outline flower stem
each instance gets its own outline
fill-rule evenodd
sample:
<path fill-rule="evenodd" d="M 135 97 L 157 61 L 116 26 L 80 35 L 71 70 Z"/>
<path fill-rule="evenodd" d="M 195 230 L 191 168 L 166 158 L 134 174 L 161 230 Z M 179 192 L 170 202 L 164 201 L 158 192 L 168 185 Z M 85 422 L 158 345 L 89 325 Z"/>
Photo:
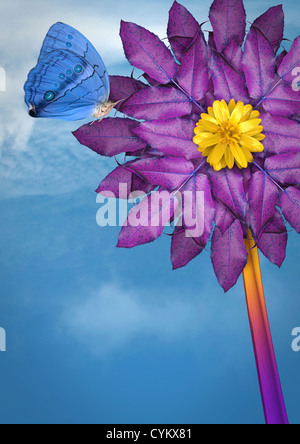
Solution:
<path fill-rule="evenodd" d="M 244 284 L 252 338 L 255 356 L 260 388 L 265 417 L 267 424 L 288 424 L 288 420 L 279 376 L 272 339 L 265 300 L 258 251 L 249 229 L 248 238 L 244 241 L 249 254 L 247 265 L 243 272 Z"/>

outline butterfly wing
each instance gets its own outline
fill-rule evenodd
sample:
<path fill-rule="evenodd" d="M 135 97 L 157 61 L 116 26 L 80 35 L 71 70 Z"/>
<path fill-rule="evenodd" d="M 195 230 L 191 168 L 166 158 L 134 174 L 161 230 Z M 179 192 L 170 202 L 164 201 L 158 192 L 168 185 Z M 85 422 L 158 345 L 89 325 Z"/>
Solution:
<path fill-rule="evenodd" d="M 57 23 L 51 27 L 44 41 L 37 65 L 29 74 L 24 87 L 25 91 L 25 101 L 29 108 L 29 114 L 34 117 L 49 117 L 67 120 L 77 120 L 84 119 L 92 115 L 99 104 L 107 101 L 109 96 L 109 78 L 104 64 L 100 56 L 88 40 L 74 28 L 61 23 Z"/>
<path fill-rule="evenodd" d="M 109 97 L 109 77 L 104 64 L 99 54 L 86 37 L 74 28 L 64 23 L 58 22 L 51 27 L 48 32 L 44 41 L 38 61 L 41 60 L 54 50 L 66 50 L 71 51 L 85 59 L 92 66 L 96 65 L 96 70 L 99 77 L 103 78 L 103 82 L 108 92 Z"/>
<path fill-rule="evenodd" d="M 47 117 L 68 120 L 77 120 L 84 119 L 92 115 L 96 109 L 97 103 L 107 100 L 107 92 L 105 87 L 94 66 L 92 66 L 83 58 L 67 51 L 53 51 L 41 60 L 29 74 L 25 87 L 25 101 L 30 109 L 29 114 L 34 117 Z"/>

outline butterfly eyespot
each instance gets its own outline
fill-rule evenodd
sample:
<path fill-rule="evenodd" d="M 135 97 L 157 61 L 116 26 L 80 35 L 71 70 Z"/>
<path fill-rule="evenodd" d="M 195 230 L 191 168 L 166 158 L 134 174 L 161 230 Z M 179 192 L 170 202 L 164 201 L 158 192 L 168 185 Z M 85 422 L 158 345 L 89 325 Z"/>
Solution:
<path fill-rule="evenodd" d="M 83 69 L 81 65 L 76 65 L 74 69 L 75 72 L 79 74 L 80 73 L 84 70 Z"/>
<path fill-rule="evenodd" d="M 55 97 L 55 93 L 52 91 L 47 91 L 44 96 L 44 100 L 47 101 L 52 101 Z"/>
<path fill-rule="evenodd" d="M 72 75 L 72 71 L 71 70 L 67 70 L 66 72 L 68 76 Z"/>
<path fill-rule="evenodd" d="M 55 83 L 53 84 L 54 88 L 59 88 L 59 83 Z"/>
<path fill-rule="evenodd" d="M 68 43 L 67 41 L 66 46 L 70 48 L 71 46 L 72 48 L 72 45 L 69 41 Z"/>
<path fill-rule="evenodd" d="M 71 41 L 73 38 L 74 37 L 70 34 L 69 33 L 68 37 Z"/>
<path fill-rule="evenodd" d="M 60 73 L 58 77 L 60 77 L 58 78 L 62 80 L 65 79 L 65 75 L 62 73 L 61 74 Z"/>

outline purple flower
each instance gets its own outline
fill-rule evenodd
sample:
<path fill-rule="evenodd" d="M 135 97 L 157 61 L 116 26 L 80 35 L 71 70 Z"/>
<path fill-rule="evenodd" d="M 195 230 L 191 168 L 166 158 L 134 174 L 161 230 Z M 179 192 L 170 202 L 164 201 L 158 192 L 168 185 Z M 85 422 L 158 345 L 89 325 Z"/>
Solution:
<path fill-rule="evenodd" d="M 102 122 L 82 126 L 74 134 L 78 141 L 104 156 L 114 156 L 123 152 L 135 159 L 118 166 L 100 185 L 98 192 L 112 191 L 117 195 L 117 181 L 130 184 L 130 191 L 143 191 L 148 194 L 132 211 L 135 217 L 140 211 L 145 219 L 151 218 L 147 206 L 154 189 L 165 190 L 159 210 L 159 226 L 147 226 L 141 222 L 135 226 L 126 223 L 121 231 L 118 246 L 127 248 L 153 241 L 161 235 L 170 217 L 166 217 L 166 204 L 175 198 L 178 192 L 189 191 L 192 197 L 188 204 L 197 208 L 197 191 L 202 191 L 204 196 L 204 215 L 202 235 L 192 235 L 184 219 L 182 226 L 175 226 L 172 236 L 171 256 L 174 269 L 182 267 L 201 253 L 211 239 L 211 257 L 215 273 L 221 286 L 226 292 L 236 283 L 247 262 L 248 255 L 244 242 L 249 228 L 261 252 L 274 264 L 281 266 L 285 256 L 287 241 L 286 220 L 299 234 L 300 230 L 300 91 L 295 85 L 295 68 L 300 67 L 300 36 L 295 39 L 289 52 L 279 50 L 283 39 L 284 17 L 281 5 L 271 8 L 254 22 L 246 36 L 246 15 L 242 0 L 214 0 L 209 16 L 213 30 L 206 40 L 202 27 L 184 7 L 175 1 L 170 11 L 168 30 L 170 49 L 154 34 L 134 23 L 122 22 L 120 32 L 125 54 L 130 63 L 144 72 L 144 82 L 129 77 L 111 76 L 111 101 L 121 101 L 116 108 L 130 118 L 106 118 Z M 171 222 L 175 222 L 177 203 L 171 209 Z M 196 208 L 195 215 L 201 217 Z"/>

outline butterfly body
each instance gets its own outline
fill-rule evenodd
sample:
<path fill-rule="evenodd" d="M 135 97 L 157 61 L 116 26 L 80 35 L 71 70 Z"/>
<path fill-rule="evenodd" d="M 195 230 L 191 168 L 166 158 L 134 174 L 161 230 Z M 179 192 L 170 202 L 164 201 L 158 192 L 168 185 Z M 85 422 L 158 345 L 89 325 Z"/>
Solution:
<path fill-rule="evenodd" d="M 99 54 L 87 39 L 75 29 L 68 25 L 61 23 L 55 23 L 50 29 L 44 41 L 36 67 L 31 70 L 24 87 L 25 93 L 25 101 L 28 107 L 29 115 L 33 117 L 47 117 L 65 120 L 80 120 L 92 116 L 96 118 L 104 116 L 114 107 L 108 100 L 110 92 L 108 72 Z"/>

